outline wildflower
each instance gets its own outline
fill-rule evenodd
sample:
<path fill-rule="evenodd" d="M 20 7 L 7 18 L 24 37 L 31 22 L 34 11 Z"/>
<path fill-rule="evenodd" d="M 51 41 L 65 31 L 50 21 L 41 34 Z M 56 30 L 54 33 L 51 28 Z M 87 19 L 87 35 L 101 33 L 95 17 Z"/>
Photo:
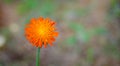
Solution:
<path fill-rule="evenodd" d="M 33 46 L 40 47 L 41 48 L 44 44 L 45 49 L 48 43 L 49 44 L 52 46 L 54 44 L 51 44 L 55 41 L 55 37 L 59 36 L 58 35 L 58 32 L 56 32 L 55 24 L 56 23 L 48 18 L 43 18 L 41 17 L 37 19 L 33 18 L 31 19 L 30 23 L 26 26 L 25 31 L 25 35 L 26 37 Z"/>

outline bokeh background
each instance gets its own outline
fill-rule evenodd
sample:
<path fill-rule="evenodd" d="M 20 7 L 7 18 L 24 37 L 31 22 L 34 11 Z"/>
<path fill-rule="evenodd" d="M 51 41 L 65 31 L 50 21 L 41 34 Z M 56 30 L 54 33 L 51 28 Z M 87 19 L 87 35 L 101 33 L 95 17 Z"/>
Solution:
<path fill-rule="evenodd" d="M 35 64 L 36 48 L 31 45 L 26 39 L 24 35 L 24 31 L 25 25 L 30 22 L 28 21 L 32 18 L 37 18 L 41 16 L 45 18 L 48 17 L 55 21 L 57 24 L 56 23 L 57 30 L 59 33 L 59 37 L 57 37 L 55 43 L 54 41 L 54 46 L 50 47 L 49 45 L 47 48 L 43 48 L 41 49 L 40 60 L 41 66 L 120 66 L 120 0 L 0 0 L 0 66 L 35 66 Z"/>

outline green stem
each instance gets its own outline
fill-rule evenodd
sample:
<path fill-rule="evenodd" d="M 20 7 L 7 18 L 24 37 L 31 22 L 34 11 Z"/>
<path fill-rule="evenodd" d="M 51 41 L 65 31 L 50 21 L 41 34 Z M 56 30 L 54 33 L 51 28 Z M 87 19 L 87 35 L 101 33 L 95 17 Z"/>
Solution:
<path fill-rule="evenodd" d="M 36 57 L 36 66 L 40 66 L 40 62 L 39 64 L 40 60 L 39 61 L 40 57 L 39 59 L 40 55 L 39 57 L 40 54 L 40 47 L 37 48 Z"/>

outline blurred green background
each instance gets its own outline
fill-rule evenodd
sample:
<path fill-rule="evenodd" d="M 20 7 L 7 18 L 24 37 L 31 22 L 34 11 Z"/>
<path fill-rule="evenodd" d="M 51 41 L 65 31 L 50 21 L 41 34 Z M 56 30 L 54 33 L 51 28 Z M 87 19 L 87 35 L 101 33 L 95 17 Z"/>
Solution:
<path fill-rule="evenodd" d="M 0 0 L 0 66 L 35 66 L 35 64 L 36 48 L 31 45 L 26 39 L 24 35 L 24 28 L 31 18 L 37 18 L 41 16 L 45 18 L 48 17 L 55 21 L 57 23 L 56 26 L 59 33 L 59 37 L 57 37 L 55 43 L 54 41 L 54 46 L 50 47 L 49 45 L 47 48 L 42 48 L 41 51 L 40 58 L 41 62 L 41 66 L 120 66 L 120 0 Z"/>

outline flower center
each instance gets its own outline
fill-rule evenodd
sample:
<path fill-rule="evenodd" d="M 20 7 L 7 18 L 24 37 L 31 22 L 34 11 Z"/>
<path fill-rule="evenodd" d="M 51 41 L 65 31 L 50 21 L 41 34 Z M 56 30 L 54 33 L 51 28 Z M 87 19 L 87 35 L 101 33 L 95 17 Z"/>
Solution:
<path fill-rule="evenodd" d="M 39 27 L 37 31 L 39 32 L 37 33 L 41 36 L 45 36 L 44 37 L 47 35 L 48 29 L 48 28 L 44 26 L 40 26 L 42 27 Z"/>
<path fill-rule="evenodd" d="M 40 27 L 38 30 L 39 35 L 40 35 L 44 36 L 46 32 L 46 29 L 44 28 L 41 29 Z"/>

